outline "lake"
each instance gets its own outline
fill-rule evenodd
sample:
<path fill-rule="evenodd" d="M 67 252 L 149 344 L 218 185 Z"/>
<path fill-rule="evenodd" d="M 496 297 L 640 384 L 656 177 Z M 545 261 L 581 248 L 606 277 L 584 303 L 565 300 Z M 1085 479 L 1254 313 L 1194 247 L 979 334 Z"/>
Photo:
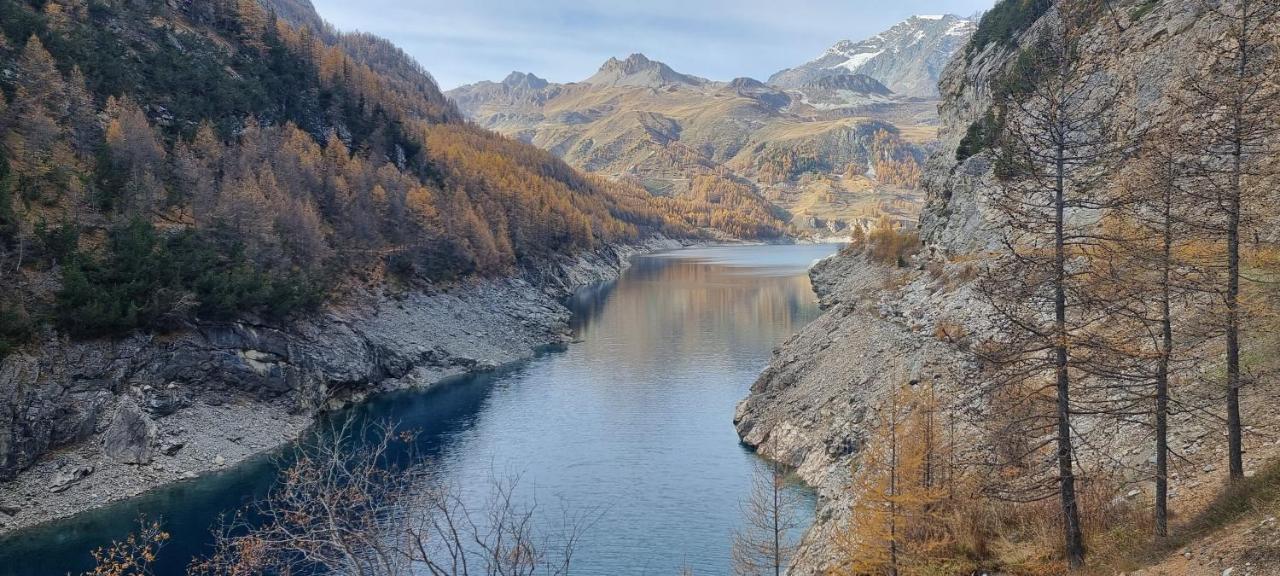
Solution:
<path fill-rule="evenodd" d="M 775 347 L 819 314 L 806 272 L 812 263 L 835 252 L 835 245 L 701 247 L 638 258 L 618 281 L 580 291 L 569 303 L 574 313 L 574 344 L 497 372 L 467 377 L 430 390 L 387 394 L 352 410 L 357 417 L 393 421 L 420 432 L 417 448 L 442 478 L 459 486 L 487 486 L 494 476 L 520 476 L 518 496 L 559 518 L 561 509 L 598 515 L 576 550 L 572 573 L 591 575 L 673 575 L 686 566 L 696 574 L 731 574 L 731 538 L 742 517 L 739 503 L 749 494 L 756 456 L 739 442 L 732 423 L 734 408 L 767 363 Z M 0 540 L 0 574 L 44 576 L 81 572 L 90 566 L 89 550 L 129 534 L 140 514 L 161 519 L 174 538 L 162 552 L 158 575 L 179 574 L 190 558 L 207 550 L 210 528 L 221 513 L 233 511 L 266 493 L 278 474 L 277 460 L 271 454 L 215 475 L 157 490 L 143 496 Z"/>

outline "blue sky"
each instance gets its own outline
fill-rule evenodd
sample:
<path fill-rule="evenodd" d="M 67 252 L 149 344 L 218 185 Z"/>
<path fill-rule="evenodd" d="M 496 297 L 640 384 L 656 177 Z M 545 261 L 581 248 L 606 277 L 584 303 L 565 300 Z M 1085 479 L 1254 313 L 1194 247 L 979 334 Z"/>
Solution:
<path fill-rule="evenodd" d="M 807 62 L 840 39 L 864 39 L 914 14 L 970 14 L 991 7 L 992 0 L 437 0 L 312 0 L 321 15 L 342 30 L 371 32 L 393 40 L 421 62 L 446 89 L 481 80 L 500 80 L 513 70 L 531 72 L 559 83 L 587 79 L 608 57 L 640 52 L 669 64 L 678 71 L 720 80 L 749 75 L 762 80 L 777 70 Z"/>

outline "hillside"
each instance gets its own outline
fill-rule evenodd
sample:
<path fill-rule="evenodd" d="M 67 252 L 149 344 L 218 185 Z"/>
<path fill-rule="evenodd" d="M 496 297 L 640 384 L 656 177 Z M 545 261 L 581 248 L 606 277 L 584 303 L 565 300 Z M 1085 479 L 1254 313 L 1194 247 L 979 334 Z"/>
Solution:
<path fill-rule="evenodd" d="M 19 2 L 2 3 L 3 69 L 4 185 L 0 192 L 5 268 L 23 271 L 3 279 L 8 294 L 24 295 L 7 303 L 8 318 L 50 318 L 63 329 L 90 335 L 156 327 L 182 318 L 161 319 L 176 302 L 191 299 L 198 314 L 216 317 L 245 312 L 287 313 L 291 307 L 307 305 L 354 274 L 388 269 L 409 278 L 441 279 L 500 273 L 545 254 L 571 252 L 660 230 L 679 230 L 684 224 L 666 221 L 641 191 L 584 177 L 547 154 L 468 125 L 425 72 L 395 47 L 374 37 L 292 27 L 253 3 L 183 3 L 173 7 L 48 2 L 41 11 Z M 144 287 L 122 261 L 131 257 L 158 259 L 156 267 L 173 266 L 172 274 Z M 306 2 L 281 5 L 295 18 L 319 21 Z M 219 264 L 195 277 L 191 259 L 211 259 Z M 26 327 L 6 326 L 5 335 L 38 330 L 38 319 Z M 68 280 L 48 307 L 58 275 Z"/>
<path fill-rule="evenodd" d="M 1247 277 L 1240 286 L 1236 366 L 1229 326 L 1229 246 L 1229 145 L 1217 144 L 1230 108 L 1195 104 L 1205 85 L 1247 86 L 1276 74 L 1274 3 L 1252 13 L 1246 43 L 1262 47 L 1244 75 L 1234 79 L 1232 16 L 1244 3 L 1203 4 L 1179 0 L 1118 2 L 998 2 L 941 76 L 941 146 L 927 163 L 922 236 L 874 236 L 812 270 L 826 314 L 782 346 L 734 418 L 742 438 L 768 456 L 791 466 L 822 494 L 818 518 L 792 574 L 884 573 L 894 561 L 900 573 L 1276 575 L 1280 557 L 1275 541 L 1277 438 L 1275 359 L 1266 352 L 1275 346 L 1275 192 L 1259 179 L 1243 185 L 1246 241 L 1238 252 Z M 1073 110 L 1070 146 L 1094 147 L 1064 163 L 1063 276 L 1053 277 L 1053 213 L 1039 210 L 1054 205 L 1035 173 L 1034 142 L 1043 102 L 1056 95 L 1057 111 Z M 1242 162 L 1252 174 L 1273 173 L 1277 145 L 1273 85 L 1243 91 L 1260 99 Z M 1172 345 L 1148 338 L 1147 327 L 1167 325 Z M 1164 261 L 1145 250 L 1161 237 L 1169 238 Z M 1080 548 L 1073 548 L 1067 508 L 1075 509 Z M 1249 375 L 1233 388 L 1230 374 L 1239 368 Z M 1156 229 L 1159 197 L 1168 227 Z M 1043 63 L 1059 65 L 1063 75 L 1043 74 Z M 1209 205 L 1205 189 L 1220 191 Z"/>
<path fill-rule="evenodd" d="M 748 78 L 717 82 L 674 71 L 670 66 L 636 54 L 623 60 L 611 59 L 593 76 L 579 83 L 555 84 L 526 73 L 513 73 L 502 82 L 482 82 L 448 92 L 464 114 L 486 127 L 550 151 L 573 165 L 618 181 L 634 182 L 660 197 L 689 200 L 714 214 L 727 202 L 738 213 L 749 213 L 766 236 L 789 226 L 823 235 L 847 236 L 855 225 L 867 229 L 883 215 L 903 223 L 913 221 L 920 202 L 918 173 L 934 137 L 936 119 L 935 102 L 898 95 L 874 75 L 853 72 L 817 75 L 785 88 Z M 949 41 L 939 45 L 929 37 L 933 51 L 957 50 L 960 44 Z M 886 70 L 910 68 L 912 63 L 885 58 Z M 955 30 L 929 28 L 920 32 L 957 38 Z M 742 236 L 741 228 L 720 228 L 721 232 Z M 894 71 L 885 78 L 897 80 L 904 76 Z"/>
<path fill-rule="evenodd" d="M 431 385 L 451 375 L 515 361 L 567 338 L 569 313 L 560 300 L 575 287 L 617 276 L 633 252 L 675 245 L 662 236 L 694 236 L 699 225 L 637 187 L 582 174 L 547 152 L 469 124 L 421 66 L 392 44 L 369 34 L 338 34 L 303 0 L 256 0 L 111 2 L 0 0 L 0 499 L 7 509 L 4 530 L 83 510 L 223 466 L 289 440 L 318 412 L 382 389 Z M 178 467 L 149 468 L 164 439 Z M 227 446 L 223 437 L 253 427 L 252 443 Z M 61 485 L 70 457 L 78 472 Z"/>

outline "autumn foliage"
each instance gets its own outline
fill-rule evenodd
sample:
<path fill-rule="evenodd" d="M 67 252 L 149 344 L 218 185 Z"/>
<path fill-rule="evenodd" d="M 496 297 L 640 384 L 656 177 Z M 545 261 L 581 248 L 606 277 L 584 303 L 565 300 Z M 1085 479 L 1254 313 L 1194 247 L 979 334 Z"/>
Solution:
<path fill-rule="evenodd" d="M 185 314 L 226 317 L 245 312 L 288 314 L 347 283 L 395 274 L 410 280 L 447 281 L 469 276 L 503 274 L 551 254 L 569 254 L 658 232 L 685 236 L 706 223 L 681 216 L 683 205 L 655 202 L 640 188 L 581 175 L 549 154 L 467 124 L 425 71 L 392 44 L 372 36 L 290 24 L 264 9 L 258 1 L 230 0 L 150 6 L 58 0 L 38 4 L 0 0 L 0 64 L 16 73 L 0 78 L 0 263 L 7 269 L 26 269 L 67 279 L 55 303 L 62 317 L 88 317 L 86 335 L 174 325 Z M 6 293 L 27 295 L 5 304 L 0 348 L 7 348 L 31 331 L 18 323 L 42 314 L 45 303 L 22 276 L 0 279 Z M 712 219 L 732 228 L 735 217 L 721 214 Z"/>

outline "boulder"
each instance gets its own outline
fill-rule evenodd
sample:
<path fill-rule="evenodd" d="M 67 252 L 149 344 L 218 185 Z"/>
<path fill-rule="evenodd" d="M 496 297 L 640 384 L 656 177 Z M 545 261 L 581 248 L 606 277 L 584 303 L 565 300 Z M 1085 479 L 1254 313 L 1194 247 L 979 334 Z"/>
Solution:
<path fill-rule="evenodd" d="M 94 468 L 90 466 L 80 466 L 74 468 L 69 471 L 59 472 L 51 481 L 49 487 L 50 491 L 56 493 L 63 492 L 72 486 L 85 478 L 94 472 Z"/>
<path fill-rule="evenodd" d="M 156 425 L 140 408 L 134 400 L 126 396 L 119 401 L 114 416 L 103 438 L 103 445 L 106 455 L 120 462 L 130 464 L 147 464 L 152 460 L 154 443 L 157 435 Z"/>

